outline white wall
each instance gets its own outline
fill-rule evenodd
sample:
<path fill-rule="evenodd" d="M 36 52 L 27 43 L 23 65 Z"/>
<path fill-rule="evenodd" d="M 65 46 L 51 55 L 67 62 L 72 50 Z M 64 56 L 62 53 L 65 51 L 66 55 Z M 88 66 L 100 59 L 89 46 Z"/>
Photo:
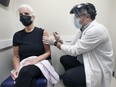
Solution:
<path fill-rule="evenodd" d="M 12 4 L 11 6 L 12 0 L 11 1 L 11 2 L 9 6 L 10 7 L 4 7 L 4 6 L 0 4 L 0 40 L 9 39 L 11 38 L 14 32 L 13 33 L 14 29 L 14 17 L 11 15 L 13 14 L 12 11 Z"/>
<path fill-rule="evenodd" d="M 73 24 L 73 19 L 71 15 L 69 14 L 70 10 L 73 6 L 82 2 L 90 2 L 94 4 L 96 6 L 97 10 L 97 21 L 98 21 L 103 24 L 107 27 L 110 33 L 113 42 L 114 54 L 115 52 L 114 57 L 116 57 L 116 51 L 115 53 L 116 48 L 115 35 L 115 26 L 116 20 L 115 14 L 116 16 L 116 9 L 115 11 L 116 5 L 116 0 L 100 0 L 102 1 L 96 0 L 11 0 L 9 7 L 2 7 L 4 6 L 0 5 L 0 40 L 12 38 L 12 37 L 14 33 L 15 32 L 21 29 L 23 29 L 23 27 L 19 20 L 17 9 L 20 4 L 27 4 L 31 5 L 35 12 L 36 16 L 35 24 L 38 26 L 43 28 L 47 30 L 50 34 L 55 31 L 59 32 L 61 36 L 62 35 L 73 35 L 76 33 L 76 29 Z M 10 66 L 9 67 L 8 60 L 10 62 L 11 62 L 11 58 L 10 59 L 9 56 L 11 57 L 12 52 L 12 50 L 11 49 L 5 50 L 0 51 L 0 73 L 2 73 L 4 73 L 2 75 L 0 74 L 0 82 L 4 79 L 7 74 L 8 76 L 8 74 L 12 68 L 12 65 Z M 9 72 L 3 72 L 2 69 L 4 65 L 5 64 L 6 64 L 5 66 L 8 66 L 5 71 L 6 71 L 8 67 L 11 69 L 7 71 Z M 114 15 L 113 13 L 114 10 Z"/>

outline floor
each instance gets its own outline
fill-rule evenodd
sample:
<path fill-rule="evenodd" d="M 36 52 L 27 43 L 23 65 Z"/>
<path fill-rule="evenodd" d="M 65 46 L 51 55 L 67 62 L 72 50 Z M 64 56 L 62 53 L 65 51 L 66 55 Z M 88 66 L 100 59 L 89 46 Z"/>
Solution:
<path fill-rule="evenodd" d="M 116 78 L 112 78 L 112 82 L 110 87 L 116 87 Z"/>
<path fill-rule="evenodd" d="M 112 78 L 111 86 L 109 87 L 116 87 L 116 78 Z M 55 86 L 56 87 L 65 87 L 62 82 L 63 81 L 59 81 Z"/>

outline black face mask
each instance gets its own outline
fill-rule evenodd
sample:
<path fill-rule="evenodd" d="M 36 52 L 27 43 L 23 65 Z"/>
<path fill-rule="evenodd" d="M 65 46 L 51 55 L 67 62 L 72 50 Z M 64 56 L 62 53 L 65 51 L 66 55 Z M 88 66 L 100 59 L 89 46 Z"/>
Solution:
<path fill-rule="evenodd" d="M 31 16 L 21 15 L 20 18 L 20 20 L 24 26 L 28 26 L 32 24 Z"/>

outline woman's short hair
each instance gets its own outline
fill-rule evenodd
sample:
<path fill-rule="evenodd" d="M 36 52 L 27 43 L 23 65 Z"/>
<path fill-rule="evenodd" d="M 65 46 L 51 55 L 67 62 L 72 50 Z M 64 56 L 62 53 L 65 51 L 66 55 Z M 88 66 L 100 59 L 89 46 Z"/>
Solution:
<path fill-rule="evenodd" d="M 35 14 L 31 6 L 26 4 L 23 4 L 19 6 L 18 11 L 22 8 L 26 8 L 30 11 L 32 15 L 36 15 Z"/>
<path fill-rule="evenodd" d="M 82 15 L 85 14 L 90 14 L 91 19 L 94 20 L 97 14 L 96 9 L 94 5 L 90 3 L 82 3 L 77 5 L 76 5 L 71 9 L 70 14 Z"/>

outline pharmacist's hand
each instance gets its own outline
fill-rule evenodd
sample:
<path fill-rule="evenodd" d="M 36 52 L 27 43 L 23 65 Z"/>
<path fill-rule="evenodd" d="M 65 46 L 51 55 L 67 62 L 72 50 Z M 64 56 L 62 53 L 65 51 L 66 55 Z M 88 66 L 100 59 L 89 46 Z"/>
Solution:
<path fill-rule="evenodd" d="M 50 37 L 44 36 L 43 37 L 43 43 L 45 44 L 54 45 L 55 39 Z"/>
<path fill-rule="evenodd" d="M 60 36 L 57 32 L 53 32 L 53 35 L 56 41 L 59 41 L 60 40 Z"/>

